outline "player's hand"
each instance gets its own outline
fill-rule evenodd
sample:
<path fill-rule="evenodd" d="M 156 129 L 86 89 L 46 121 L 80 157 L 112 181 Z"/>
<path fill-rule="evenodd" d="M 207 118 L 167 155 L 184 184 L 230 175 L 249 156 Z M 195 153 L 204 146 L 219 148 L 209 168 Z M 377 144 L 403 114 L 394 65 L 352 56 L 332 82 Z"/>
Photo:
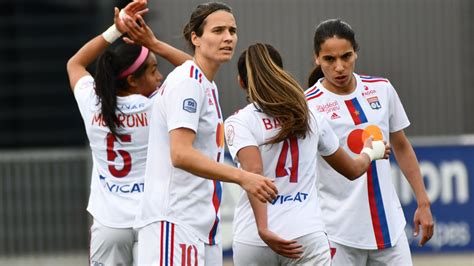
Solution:
<path fill-rule="evenodd" d="M 278 191 L 273 181 L 263 176 L 242 170 L 241 180 L 239 184 L 246 192 L 252 195 L 262 202 L 262 203 L 271 202 L 277 197 Z"/>
<path fill-rule="evenodd" d="M 157 40 L 152 30 L 146 23 L 141 15 L 137 13 L 133 19 L 125 18 L 125 26 L 127 27 L 127 31 L 128 37 L 123 37 L 124 41 L 129 44 L 137 44 L 149 47 Z"/>
<path fill-rule="evenodd" d="M 138 2 L 133 2 L 129 3 L 125 8 L 120 11 L 119 11 L 117 7 L 115 7 L 114 22 L 117 28 L 121 33 L 125 33 L 128 32 L 128 28 L 125 24 L 125 20 L 128 19 L 132 19 L 137 15 L 142 15 L 149 11 L 149 10 L 150 9 L 146 8 L 146 3 Z"/>
<path fill-rule="evenodd" d="M 376 158 L 379 158 L 388 159 L 391 153 L 391 146 L 385 141 L 383 141 L 383 143 L 385 147 L 383 156 L 379 157 L 376 154 Z M 376 149 L 374 149 L 374 141 L 372 135 L 365 140 L 363 148 L 367 148 L 365 147 L 373 149 L 375 153 L 376 151 L 377 153 Z M 380 141 L 375 141 L 378 142 L 382 142 Z M 380 155 L 382 155 L 381 153 Z"/>
<path fill-rule="evenodd" d="M 419 206 L 416 210 L 414 216 L 414 235 L 416 238 L 419 234 L 420 226 L 421 224 L 422 236 L 418 244 L 421 248 L 421 246 L 425 245 L 425 243 L 429 241 L 433 235 L 434 231 L 434 224 L 430 208 L 429 206 Z"/>
<path fill-rule="evenodd" d="M 286 257 L 295 259 L 299 258 L 303 252 L 302 244 L 298 244 L 296 240 L 286 240 L 281 238 L 277 235 L 267 229 L 259 229 L 259 235 L 264 242 L 274 251 L 279 254 Z"/>
<path fill-rule="evenodd" d="M 147 0 L 134 0 L 134 2 L 144 3 L 146 5 L 147 4 Z"/>

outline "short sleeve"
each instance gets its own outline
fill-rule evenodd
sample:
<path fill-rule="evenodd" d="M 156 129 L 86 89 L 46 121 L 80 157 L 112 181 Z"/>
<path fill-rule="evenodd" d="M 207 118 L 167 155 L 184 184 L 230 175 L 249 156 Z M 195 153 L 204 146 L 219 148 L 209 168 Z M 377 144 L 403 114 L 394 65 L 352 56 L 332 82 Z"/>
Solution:
<path fill-rule="evenodd" d="M 93 100 L 95 105 L 96 101 L 97 103 L 97 98 L 94 87 L 94 80 L 92 76 L 88 75 L 87 75 L 79 79 L 74 88 L 74 95 L 78 105 L 80 111 L 83 115 L 87 113 L 88 107 L 89 109 L 92 105 Z"/>
<path fill-rule="evenodd" d="M 318 114 L 314 114 L 315 116 L 318 127 L 317 128 L 319 137 L 318 148 L 319 153 L 323 156 L 327 156 L 331 155 L 335 153 L 339 147 L 339 140 L 338 138 L 327 121 L 326 118 Z"/>
<path fill-rule="evenodd" d="M 410 124 L 407 116 L 403 106 L 397 93 L 391 84 L 390 84 L 388 89 L 389 105 L 390 106 L 389 111 L 389 132 L 395 132 L 401 130 L 409 126 Z"/>
<path fill-rule="evenodd" d="M 225 132 L 226 142 L 230 153 L 234 161 L 237 162 L 237 154 L 240 149 L 250 146 L 258 146 L 258 141 L 254 134 L 249 130 L 256 127 L 256 126 L 243 119 L 245 117 L 241 116 L 234 115 L 225 120 Z"/>
<path fill-rule="evenodd" d="M 164 97 L 164 104 L 166 107 L 166 117 L 168 128 L 168 132 L 178 128 L 187 128 L 197 132 L 199 121 L 204 99 L 204 92 L 198 82 L 192 79 L 184 78 L 173 84 L 166 84 L 165 90 L 166 90 Z"/>

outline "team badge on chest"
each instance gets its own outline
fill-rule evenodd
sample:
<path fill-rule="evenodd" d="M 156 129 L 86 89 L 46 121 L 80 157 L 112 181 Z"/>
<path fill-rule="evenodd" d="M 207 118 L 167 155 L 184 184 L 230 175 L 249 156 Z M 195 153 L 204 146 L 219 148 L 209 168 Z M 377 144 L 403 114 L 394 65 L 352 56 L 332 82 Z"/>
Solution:
<path fill-rule="evenodd" d="M 377 96 L 372 97 L 368 98 L 367 99 L 367 100 L 371 108 L 375 110 L 380 109 L 381 109 L 381 105 L 379 100 Z"/>

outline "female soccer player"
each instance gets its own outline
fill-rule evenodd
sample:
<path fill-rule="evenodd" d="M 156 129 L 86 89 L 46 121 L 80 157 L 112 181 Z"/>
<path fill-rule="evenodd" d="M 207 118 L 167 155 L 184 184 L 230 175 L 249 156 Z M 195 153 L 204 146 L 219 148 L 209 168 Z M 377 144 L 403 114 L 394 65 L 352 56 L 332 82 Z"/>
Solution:
<path fill-rule="evenodd" d="M 269 204 L 262 203 L 253 196 L 243 193 L 236 207 L 234 222 L 234 239 L 233 248 L 235 265 L 330 265 L 331 259 L 329 246 L 319 208 L 315 183 L 316 178 L 316 165 L 319 153 L 332 166 L 349 179 L 355 179 L 365 172 L 373 159 L 388 158 L 389 148 L 381 141 L 373 142 L 368 138 L 360 155 L 354 159 L 340 148 L 337 138 L 324 118 L 309 111 L 303 90 L 291 76 L 281 68 L 281 59 L 277 51 L 271 46 L 258 43 L 250 46 L 240 57 L 238 64 L 240 82 L 247 91 L 250 104 L 225 121 L 227 145 L 232 156 L 240 165 L 242 169 L 270 177 L 274 180 L 279 192 L 276 198 Z M 377 147 L 375 151 L 371 148 L 372 144 Z"/>
<path fill-rule="evenodd" d="M 90 265 L 129 265 L 136 264 L 136 256 L 133 251 L 137 241 L 137 232 L 132 228 L 139 200 L 144 190 L 144 180 L 151 106 L 150 100 L 163 78 L 158 69 L 155 55 L 146 48 L 138 45 L 119 44 L 114 49 L 106 50 L 106 48 L 124 33 L 129 31 L 123 20 L 119 18 L 119 12 L 116 7 L 115 12 L 114 25 L 105 32 L 86 43 L 67 63 L 67 70 L 71 87 L 83 119 L 92 152 L 93 164 L 91 183 L 91 192 L 87 209 L 93 217 L 93 224 L 91 228 Z M 154 48 L 159 55 L 163 54 L 171 62 L 177 64 L 185 61 L 187 55 L 160 41 Z M 139 15 L 146 11 L 144 4 L 134 2 L 124 8 L 122 17 Z M 98 56 L 95 78 L 85 68 L 95 61 Z"/>
<path fill-rule="evenodd" d="M 310 81 L 318 81 L 304 93 L 311 109 L 327 118 L 332 128 L 339 137 L 339 141 L 349 154 L 358 154 L 362 148 L 363 139 L 368 135 L 373 135 L 375 140 L 387 140 L 391 144 L 396 160 L 415 193 L 418 205 L 414 218 L 415 236 L 419 231 L 419 226 L 422 225 L 422 237 L 419 244 L 423 246 L 433 235 L 433 221 L 430 209 L 430 203 L 426 193 L 415 153 L 403 130 L 410 124 L 395 89 L 387 79 L 378 77 L 357 75 L 354 71 L 358 47 L 353 30 L 348 24 L 338 19 L 330 19 L 319 24 L 314 34 L 314 46 L 315 60 L 317 67 L 310 77 Z M 389 161 L 374 161 L 363 176 L 354 182 L 350 182 L 323 161 L 319 161 L 319 195 L 321 199 L 322 214 L 334 254 L 333 265 L 373 265 L 378 264 L 401 265 L 412 265 L 411 256 L 404 229 L 406 223 L 401 206 L 390 177 L 391 171 Z"/>
<path fill-rule="evenodd" d="M 213 2 L 197 6 L 184 30 L 184 36 L 194 51 L 194 58 L 184 63 L 169 74 L 153 101 L 153 108 L 149 139 L 147 165 L 145 181 L 147 186 L 142 199 L 136 225 L 139 230 L 139 264 L 148 265 L 157 264 L 222 265 L 222 248 L 220 244 L 220 206 L 222 191 L 221 181 L 238 183 L 250 194 L 264 202 L 271 201 L 276 197 L 277 189 L 270 179 L 220 163 L 224 155 L 224 133 L 222 115 L 218 98 L 218 90 L 214 80 L 220 65 L 231 59 L 237 42 L 237 26 L 230 8 L 225 4 Z"/>

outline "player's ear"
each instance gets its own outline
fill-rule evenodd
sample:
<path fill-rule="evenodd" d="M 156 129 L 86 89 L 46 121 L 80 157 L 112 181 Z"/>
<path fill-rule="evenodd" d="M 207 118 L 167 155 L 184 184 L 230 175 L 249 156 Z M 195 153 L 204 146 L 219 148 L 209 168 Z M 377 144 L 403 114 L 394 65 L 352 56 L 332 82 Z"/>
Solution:
<path fill-rule="evenodd" d="M 241 75 L 237 75 L 237 79 L 239 84 L 242 89 L 246 89 L 245 88 L 243 81 L 240 76 Z"/>
<path fill-rule="evenodd" d="M 132 76 L 134 75 L 128 75 L 126 79 L 128 84 L 129 84 L 130 87 L 138 87 L 137 81 L 135 77 Z"/>
<path fill-rule="evenodd" d="M 195 47 L 199 47 L 200 45 L 200 37 L 193 31 L 191 34 L 191 41 Z"/>
<path fill-rule="evenodd" d="M 314 55 L 314 61 L 316 65 L 320 65 L 318 57 L 315 53 Z"/>

